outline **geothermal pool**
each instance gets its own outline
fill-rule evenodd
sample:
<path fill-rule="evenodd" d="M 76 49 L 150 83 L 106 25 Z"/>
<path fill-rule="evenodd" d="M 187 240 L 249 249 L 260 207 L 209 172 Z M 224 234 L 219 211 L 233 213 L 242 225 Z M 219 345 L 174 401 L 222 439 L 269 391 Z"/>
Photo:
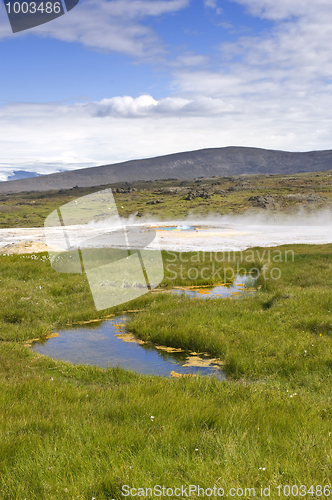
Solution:
<path fill-rule="evenodd" d="M 213 358 L 205 353 L 194 353 L 181 349 L 155 345 L 138 339 L 126 332 L 125 325 L 128 318 L 124 315 L 105 321 L 79 326 L 73 326 L 52 334 L 48 340 L 41 342 L 34 342 L 32 346 L 33 351 L 43 355 L 77 364 L 87 364 L 100 366 L 105 368 L 118 366 L 144 374 L 156 375 L 168 377 L 175 377 L 201 375 L 215 376 L 219 379 L 225 379 L 225 374 L 222 369 L 223 364 L 220 360 Z"/>
<path fill-rule="evenodd" d="M 314 220 L 298 219 L 287 221 L 258 221 L 240 216 L 229 220 L 221 217 L 212 221 L 204 220 L 157 222 L 140 221 L 135 224 L 130 220 L 130 227 L 143 234 L 151 229 L 156 232 L 156 237 L 146 248 L 159 248 L 171 251 L 240 251 L 253 247 L 271 247 L 286 244 L 323 244 L 332 243 L 332 220 L 318 217 Z M 5 253 L 31 253 L 63 248 L 63 240 L 62 227 L 48 228 L 47 241 L 44 232 L 44 228 L 0 229 L 0 252 Z M 73 240 L 77 246 L 87 241 L 92 242 L 102 241 L 105 234 L 110 234 L 114 229 L 105 222 L 82 226 L 70 226 L 70 232 Z M 126 227 L 126 220 L 122 220 L 122 224 Z"/>

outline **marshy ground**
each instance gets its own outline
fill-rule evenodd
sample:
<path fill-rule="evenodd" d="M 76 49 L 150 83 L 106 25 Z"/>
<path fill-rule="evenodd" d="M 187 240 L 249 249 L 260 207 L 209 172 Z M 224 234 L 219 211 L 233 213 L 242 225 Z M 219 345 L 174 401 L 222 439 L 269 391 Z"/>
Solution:
<path fill-rule="evenodd" d="M 167 293 L 148 294 L 129 303 L 130 310 L 140 310 L 129 323 L 128 329 L 141 339 L 164 345 L 208 353 L 224 361 L 227 382 L 205 378 L 172 379 L 142 376 L 116 368 L 106 370 L 85 365 L 72 365 L 34 354 L 29 347 L 29 340 L 41 337 L 64 325 L 101 318 L 94 308 L 87 282 L 83 275 L 62 275 L 52 270 L 45 254 L 31 255 L 1 256 L 1 332 L 0 352 L 1 402 L 1 498 L 101 498 L 121 498 L 122 484 L 147 487 L 162 483 L 173 487 L 183 484 L 259 487 L 265 484 L 329 484 L 331 475 L 331 392 L 332 386 L 331 245 L 314 246 L 302 245 L 286 248 L 294 250 L 294 261 L 280 262 L 281 277 L 278 281 L 258 279 L 256 293 L 240 300 L 220 299 L 199 301 Z M 162 286 L 166 288 L 189 283 L 168 278 L 167 272 Z M 123 306 L 104 311 L 103 317 L 124 312 Z M 257 261 L 257 267 L 269 264 Z"/>
<path fill-rule="evenodd" d="M 272 262 L 259 247 L 256 261 L 246 260 L 246 252 L 235 253 L 231 261 L 223 262 L 221 255 L 214 255 L 220 269 L 241 267 L 258 269 L 255 293 L 240 300 L 224 299 L 196 300 L 169 293 L 149 293 L 129 303 L 97 313 L 85 275 L 61 274 L 52 270 L 46 254 L 0 255 L 0 399 L 1 403 L 0 450 L 0 499 L 121 499 L 121 485 L 148 488 L 158 484 L 170 487 L 193 484 L 208 488 L 254 487 L 258 497 L 261 486 L 271 485 L 271 498 L 278 498 L 276 487 L 280 485 L 306 485 L 310 498 L 324 497 L 316 487 L 330 485 L 332 461 L 332 308 L 332 245 L 287 245 L 274 249 L 293 257 Z M 128 324 L 128 330 L 140 339 L 165 346 L 207 353 L 221 360 L 228 380 L 222 381 L 205 377 L 171 379 L 140 375 L 117 368 L 103 369 L 86 365 L 74 365 L 37 355 L 30 350 L 31 339 L 44 338 L 51 332 L 69 325 L 122 314 L 127 310 L 138 310 Z M 219 210 L 231 211 L 247 197 L 271 193 L 272 185 L 278 185 L 279 196 L 314 192 L 326 205 L 331 196 L 328 173 L 298 175 L 281 189 L 281 176 L 257 178 L 256 190 L 235 190 L 205 202 L 201 199 L 185 200 L 179 195 L 174 204 L 179 216 L 185 203 L 209 203 L 221 196 Z M 160 287 L 167 290 L 177 286 L 211 285 L 219 281 L 212 273 L 201 273 L 203 268 L 212 268 L 214 261 L 195 258 L 198 279 L 190 279 L 189 271 L 194 253 L 178 254 L 163 252 L 165 277 Z M 2 226 L 22 227 L 22 216 L 30 227 L 69 198 L 47 196 L 41 200 L 33 193 L 20 198 L 35 201 L 36 206 L 25 205 L 23 211 L 6 212 Z M 156 209 L 163 204 L 146 205 L 156 194 L 142 191 L 142 211 Z M 123 201 L 125 216 L 132 212 L 131 193 L 117 193 Z M 271 278 L 270 269 L 278 267 L 278 279 Z M 290 198 L 281 198 L 295 207 L 298 202 Z"/>

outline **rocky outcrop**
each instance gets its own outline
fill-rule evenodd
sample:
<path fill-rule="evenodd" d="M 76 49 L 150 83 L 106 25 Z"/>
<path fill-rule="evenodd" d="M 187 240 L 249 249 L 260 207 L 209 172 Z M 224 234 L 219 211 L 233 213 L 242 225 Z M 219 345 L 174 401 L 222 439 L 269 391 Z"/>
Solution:
<path fill-rule="evenodd" d="M 247 201 L 251 201 L 253 206 L 265 209 L 274 209 L 278 207 L 278 206 L 274 197 L 270 195 L 266 195 L 262 196 L 263 195 L 259 195 L 255 196 L 251 196 Z"/>
<path fill-rule="evenodd" d="M 135 192 L 138 190 L 135 188 L 116 188 L 115 191 L 117 193 L 128 193 Z"/>
<path fill-rule="evenodd" d="M 164 201 L 159 199 L 155 200 L 151 200 L 145 203 L 148 205 L 152 205 L 164 203 Z"/>
<path fill-rule="evenodd" d="M 203 199 L 209 199 L 211 198 L 211 194 L 205 190 L 199 191 L 193 191 L 193 190 L 189 192 L 185 199 L 186 200 L 190 201 L 194 199 L 199 197 Z"/>

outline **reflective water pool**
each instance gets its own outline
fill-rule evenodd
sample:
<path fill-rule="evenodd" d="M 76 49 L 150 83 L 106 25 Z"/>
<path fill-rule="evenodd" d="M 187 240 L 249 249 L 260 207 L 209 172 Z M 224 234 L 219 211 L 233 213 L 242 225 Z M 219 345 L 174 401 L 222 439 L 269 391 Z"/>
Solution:
<path fill-rule="evenodd" d="M 192 231 L 196 229 L 196 227 L 194 226 L 183 225 L 180 225 L 176 226 L 152 226 L 159 231 L 170 231 L 174 230 L 183 231 Z"/>
<path fill-rule="evenodd" d="M 126 333 L 125 329 L 126 315 L 98 323 L 94 323 L 87 325 L 81 325 L 56 332 L 56 335 L 43 342 L 36 342 L 32 344 L 32 350 L 43 355 L 77 364 L 89 364 L 104 367 L 114 367 L 118 366 L 144 374 L 179 377 L 185 375 L 212 375 L 224 380 L 225 375 L 221 368 L 222 364 L 220 360 L 214 359 L 205 354 L 192 353 L 178 349 L 157 346 L 137 340 L 131 335 Z"/>
<path fill-rule="evenodd" d="M 213 287 L 209 286 L 205 287 L 200 286 L 198 287 L 177 287 L 172 289 L 172 293 L 180 295 L 182 294 L 191 298 L 208 299 L 224 298 L 228 297 L 233 298 L 239 298 L 246 295 L 251 295 L 255 290 L 253 287 L 255 281 L 254 278 L 242 277 L 238 275 L 231 284 L 219 284 Z"/>

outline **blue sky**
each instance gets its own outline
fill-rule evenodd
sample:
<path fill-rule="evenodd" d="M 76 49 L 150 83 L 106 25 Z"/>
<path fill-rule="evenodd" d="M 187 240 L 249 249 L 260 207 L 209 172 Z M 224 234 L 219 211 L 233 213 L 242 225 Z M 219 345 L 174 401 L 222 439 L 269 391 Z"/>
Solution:
<path fill-rule="evenodd" d="M 0 142 L 0 179 L 5 180 L 14 169 L 47 173 L 63 169 L 71 169 L 202 148 L 236 145 L 300 151 L 331 148 L 331 128 L 332 54 L 330 48 L 332 29 L 332 6 L 330 1 L 266 0 L 82 0 L 73 10 L 54 21 L 22 33 L 11 33 L 4 6 L 0 6 Z"/>

